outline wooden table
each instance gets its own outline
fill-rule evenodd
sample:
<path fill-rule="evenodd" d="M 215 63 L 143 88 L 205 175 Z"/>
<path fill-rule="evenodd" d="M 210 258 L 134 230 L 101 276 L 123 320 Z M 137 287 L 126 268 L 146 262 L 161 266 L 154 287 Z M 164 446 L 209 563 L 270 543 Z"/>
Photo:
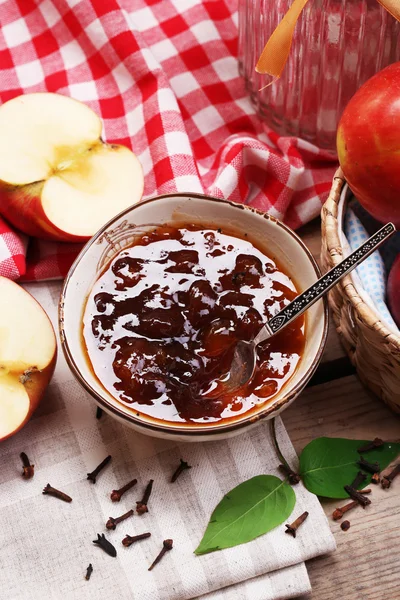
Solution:
<path fill-rule="evenodd" d="M 365 509 L 356 509 L 347 515 L 352 527 L 345 533 L 340 528 L 340 522 L 334 522 L 331 517 L 334 507 L 344 505 L 345 501 L 322 501 L 338 546 L 337 551 L 331 555 L 311 560 L 307 564 L 313 590 L 311 596 L 313 600 L 400 600 L 399 572 L 400 574 L 400 481 L 390 489 L 385 491 L 379 486 L 373 486 L 372 504 Z M 379 400 L 361 385 L 349 360 L 343 350 L 333 324 L 331 323 L 326 349 L 319 369 L 307 389 L 282 416 L 292 441 L 298 453 L 312 440 L 320 436 L 371 439 L 378 437 L 395 440 L 400 438 L 400 419 Z M 319 260 L 320 234 L 319 222 L 314 222 L 301 229 L 299 233 L 314 255 Z"/>

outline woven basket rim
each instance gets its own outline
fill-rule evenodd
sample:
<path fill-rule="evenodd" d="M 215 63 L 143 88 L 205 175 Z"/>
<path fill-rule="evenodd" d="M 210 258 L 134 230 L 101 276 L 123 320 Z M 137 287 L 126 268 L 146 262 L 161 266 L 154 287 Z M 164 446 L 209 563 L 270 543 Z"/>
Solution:
<path fill-rule="evenodd" d="M 331 190 L 323 209 L 326 226 L 324 230 L 327 250 L 332 260 L 335 265 L 341 261 L 344 255 L 344 250 L 341 244 L 339 234 L 340 225 L 338 221 L 338 208 L 343 187 L 347 183 L 341 168 L 339 167 L 335 173 Z M 342 281 L 342 287 L 343 293 L 359 315 L 362 311 L 362 320 L 378 334 L 383 342 L 389 342 L 395 345 L 400 353 L 400 336 L 387 328 L 382 321 L 379 313 L 368 305 L 359 294 L 350 273 Z"/>

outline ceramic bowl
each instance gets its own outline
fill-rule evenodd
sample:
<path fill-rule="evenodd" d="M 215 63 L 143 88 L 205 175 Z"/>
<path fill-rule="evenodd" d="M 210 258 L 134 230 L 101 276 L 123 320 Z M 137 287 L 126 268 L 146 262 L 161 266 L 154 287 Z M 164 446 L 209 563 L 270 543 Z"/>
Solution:
<path fill-rule="evenodd" d="M 308 382 L 320 362 L 327 336 L 327 303 L 321 300 L 306 312 L 306 336 L 305 351 L 293 376 L 276 396 L 249 416 L 244 415 L 235 422 L 187 427 L 181 424 L 161 424 L 143 415 L 138 416 L 134 411 L 111 396 L 102 386 L 89 365 L 82 341 L 82 322 L 86 299 L 95 281 L 113 257 L 127 246 L 132 245 L 137 237 L 161 224 L 175 222 L 193 222 L 213 227 L 228 227 L 247 232 L 249 240 L 256 239 L 261 250 L 265 247 L 265 251 L 271 258 L 275 256 L 301 291 L 313 283 L 320 275 L 319 269 L 311 254 L 298 236 L 289 228 L 272 217 L 249 207 L 218 199 L 196 194 L 184 194 L 180 193 L 155 197 L 137 204 L 117 216 L 100 230 L 85 246 L 74 263 L 65 281 L 60 299 L 59 316 L 60 335 L 64 353 L 71 371 L 100 407 L 118 420 L 138 431 L 153 436 L 176 440 L 193 441 L 213 440 L 233 436 L 257 424 L 260 420 L 274 417 L 291 404 Z"/>

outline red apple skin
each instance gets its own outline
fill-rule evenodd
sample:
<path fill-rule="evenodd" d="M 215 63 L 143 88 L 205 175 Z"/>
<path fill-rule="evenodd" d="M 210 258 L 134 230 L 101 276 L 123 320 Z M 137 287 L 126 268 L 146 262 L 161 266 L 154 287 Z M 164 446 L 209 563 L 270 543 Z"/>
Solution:
<path fill-rule="evenodd" d="M 337 148 L 339 161 L 349 186 L 359 201 L 367 211 L 379 221 L 385 223 L 391 221 L 400 228 L 400 61 L 382 70 L 366 82 L 355 94 L 346 107 L 339 123 L 337 137 Z"/>
<path fill-rule="evenodd" d="M 389 274 L 388 282 L 387 287 L 387 291 L 389 306 L 392 315 L 397 325 L 400 327 L 400 255 L 398 255 L 395 260 Z"/>
<path fill-rule="evenodd" d="M 41 201 L 41 193 L 44 183 L 42 182 L 18 186 L 12 186 L 0 181 L 0 214 L 15 227 L 28 235 L 47 240 L 54 241 L 74 242 L 75 243 L 87 241 L 90 237 L 75 236 L 67 233 L 54 226 L 48 219 L 43 209 Z"/>
<path fill-rule="evenodd" d="M 25 386 L 30 400 L 30 405 L 29 410 L 24 420 L 16 429 L 0 439 L 0 443 L 12 437 L 22 429 L 30 419 L 38 406 L 51 379 L 56 365 L 57 357 L 57 347 L 54 356 L 52 360 L 46 368 L 41 371 L 34 372 L 30 375 L 30 379 L 26 382 Z"/>

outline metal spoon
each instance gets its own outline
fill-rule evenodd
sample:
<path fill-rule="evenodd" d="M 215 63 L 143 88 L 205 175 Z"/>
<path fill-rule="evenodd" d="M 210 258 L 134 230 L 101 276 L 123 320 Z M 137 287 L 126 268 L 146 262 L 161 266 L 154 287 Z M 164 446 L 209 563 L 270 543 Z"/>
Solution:
<path fill-rule="evenodd" d="M 225 392 L 231 393 L 240 388 L 252 378 L 255 369 L 257 354 L 257 346 L 280 331 L 309 308 L 343 278 L 362 262 L 397 230 L 392 223 L 388 223 L 372 236 L 356 250 L 329 271 L 306 290 L 299 295 L 282 310 L 263 325 L 261 329 L 252 341 L 239 341 L 236 345 L 229 373 L 224 378 L 221 383 Z"/>

